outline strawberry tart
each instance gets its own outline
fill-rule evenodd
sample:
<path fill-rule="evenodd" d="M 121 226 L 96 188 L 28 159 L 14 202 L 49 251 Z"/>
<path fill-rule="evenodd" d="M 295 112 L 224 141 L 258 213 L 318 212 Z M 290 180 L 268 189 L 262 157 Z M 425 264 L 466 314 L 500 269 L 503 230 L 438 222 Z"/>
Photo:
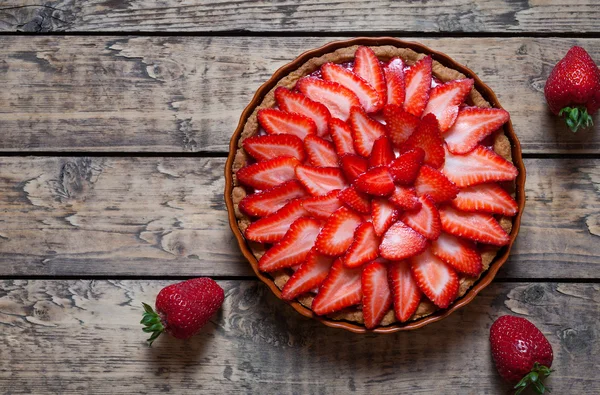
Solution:
<path fill-rule="evenodd" d="M 516 139 L 507 137 L 509 112 L 490 103 L 474 79 L 446 63 L 438 62 L 439 54 L 396 45 L 349 45 L 312 57 L 278 78 L 246 114 L 233 140 L 227 169 L 229 181 L 226 193 L 234 231 L 242 236 L 243 249 L 250 251 L 256 272 L 280 289 L 281 299 L 301 305 L 325 322 L 341 321 L 366 330 L 390 327 L 400 329 L 428 316 L 445 312 L 465 295 L 496 260 L 500 251 L 507 251 L 515 236 L 523 199 L 517 197 L 516 179 L 524 177 L 522 166 L 515 166 L 514 150 Z"/>

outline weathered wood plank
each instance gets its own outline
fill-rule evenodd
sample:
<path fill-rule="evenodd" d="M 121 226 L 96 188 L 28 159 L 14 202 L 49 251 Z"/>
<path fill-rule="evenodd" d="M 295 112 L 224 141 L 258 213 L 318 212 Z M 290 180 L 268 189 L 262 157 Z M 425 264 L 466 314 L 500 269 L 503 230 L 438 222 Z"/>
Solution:
<path fill-rule="evenodd" d="M 243 31 L 292 32 L 297 31 L 322 32 L 410 32 L 414 31 L 437 32 L 581 32 L 598 31 L 597 21 L 600 16 L 600 12 L 594 0 L 573 0 L 567 5 L 559 0 L 549 0 L 536 2 L 501 0 L 449 0 L 433 4 L 410 1 L 377 0 L 368 2 L 349 0 L 338 2 L 310 0 L 273 2 L 269 1 L 239 1 L 220 0 L 196 2 L 127 0 L 121 1 L 91 0 L 57 0 L 44 2 L 42 6 L 38 0 L 5 0 L 0 7 L 0 30 L 34 32 L 75 31 L 180 31 L 213 32 L 239 30 Z"/>
<path fill-rule="evenodd" d="M 8 36 L 0 38 L 0 151 L 65 151 L 192 152 L 200 151 L 225 152 L 240 115 L 255 91 L 275 70 L 306 50 L 337 38 L 249 37 L 28 37 Z M 553 65 L 576 43 L 583 46 L 600 62 L 600 39 L 506 38 L 445 38 L 418 40 L 451 56 L 471 68 L 496 91 L 503 105 L 509 110 L 526 153 L 600 152 L 600 134 L 592 130 L 572 134 L 547 109 L 543 95 L 544 83 Z"/>
<path fill-rule="evenodd" d="M 0 244 L 0 275 L 186 275 L 244 276 L 253 274 L 238 249 L 228 224 L 222 193 L 224 158 L 104 158 L 0 157 Z M 528 199 L 520 233 L 511 258 L 499 275 L 505 278 L 599 278 L 600 248 L 600 160 L 595 160 L 526 159 L 528 174 L 526 193 Z"/>
<path fill-rule="evenodd" d="M 535 323 L 548 338 L 554 349 L 553 375 L 546 381 L 555 394 L 600 393 L 600 379 L 592 373 L 600 362 L 600 335 L 597 318 L 600 313 L 600 287 L 596 284 L 519 284 L 515 283 L 493 284 L 485 290 L 468 306 L 442 321 L 414 332 L 380 336 L 355 334 L 330 328 L 301 316 L 272 295 L 266 287 L 256 281 L 220 281 L 227 295 L 222 310 L 197 336 L 185 342 L 162 336 L 148 349 L 140 323 L 142 301 L 151 302 L 165 281 L 73 281 L 1 281 L 0 286 L 0 324 L 3 329 L 0 365 L 0 387 L 35 393 L 144 393 L 148 392 L 203 393 L 319 393 L 504 394 L 511 393 L 495 372 L 489 349 L 489 327 L 496 318 L 505 314 L 521 315 Z"/>

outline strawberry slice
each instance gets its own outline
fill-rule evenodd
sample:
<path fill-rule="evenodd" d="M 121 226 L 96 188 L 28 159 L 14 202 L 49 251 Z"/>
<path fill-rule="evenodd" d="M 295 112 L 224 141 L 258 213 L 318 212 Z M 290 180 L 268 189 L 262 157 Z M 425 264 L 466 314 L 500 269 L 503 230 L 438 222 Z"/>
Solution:
<path fill-rule="evenodd" d="M 440 236 L 441 230 L 441 225 L 440 216 L 433 200 L 427 195 L 419 196 L 419 202 L 421 206 L 420 210 L 412 212 L 404 212 L 400 218 L 404 223 L 430 240 L 435 240 Z"/>
<path fill-rule="evenodd" d="M 324 315 L 332 313 L 361 302 L 362 298 L 361 276 L 362 268 L 351 269 L 344 267 L 341 259 L 337 259 L 333 264 L 327 276 L 320 287 L 317 295 L 313 301 L 311 307 L 314 313 L 318 315 Z"/>
<path fill-rule="evenodd" d="M 309 197 L 302 200 L 302 206 L 310 215 L 322 219 L 326 219 L 335 211 L 342 206 L 343 202 L 338 198 L 340 191 L 341 190 L 335 189 L 325 195 Z"/>
<path fill-rule="evenodd" d="M 258 121 L 265 131 L 269 134 L 287 134 L 294 135 L 303 140 L 307 135 L 316 133 L 316 126 L 313 120 L 300 114 L 289 113 L 277 109 L 267 108 L 258 111 Z"/>
<path fill-rule="evenodd" d="M 311 291 L 319 287 L 325 279 L 332 265 L 333 258 L 327 257 L 320 254 L 313 248 L 308 254 L 306 259 L 288 280 L 282 290 L 281 295 L 284 300 L 290 301 L 294 299 L 298 296 Z"/>
<path fill-rule="evenodd" d="M 414 188 L 405 187 L 401 186 L 396 186 L 394 191 L 392 195 L 389 199 L 390 201 L 400 208 L 404 210 L 417 210 L 421 208 L 421 204 L 418 199 Z"/>
<path fill-rule="evenodd" d="M 444 174 L 437 170 L 425 165 L 420 168 L 419 173 L 414 183 L 416 191 L 419 196 L 427 194 L 437 203 L 439 203 L 453 199 L 456 197 L 459 190 L 456 185 L 447 178 Z"/>
<path fill-rule="evenodd" d="M 371 153 L 368 160 L 368 164 L 369 168 L 373 168 L 382 166 L 386 166 L 395 159 L 395 155 L 390 141 L 386 136 L 382 136 L 375 141 L 373 145 Z"/>
<path fill-rule="evenodd" d="M 338 167 L 313 167 L 305 165 L 297 165 L 295 174 L 297 178 L 308 191 L 311 195 L 316 196 L 324 195 L 336 189 L 342 189 L 347 186 L 346 182 L 341 171 Z"/>
<path fill-rule="evenodd" d="M 286 112 L 299 114 L 309 118 L 315 123 L 317 130 L 317 135 L 321 137 L 325 136 L 328 131 L 328 123 L 331 117 L 328 109 L 322 104 L 311 100 L 302 94 L 297 92 L 293 92 L 283 87 L 278 87 L 275 91 L 275 98 L 280 109 Z"/>
<path fill-rule="evenodd" d="M 364 222 L 355 229 L 354 236 L 354 240 L 343 258 L 343 261 L 346 266 L 351 268 L 360 266 L 365 263 L 374 260 L 379 256 L 378 247 L 380 242 L 379 238 L 376 234 L 372 222 Z"/>
<path fill-rule="evenodd" d="M 500 214 L 508 216 L 514 216 L 518 211 L 518 204 L 510 195 L 506 190 L 497 184 L 492 183 L 490 184 L 481 184 L 468 187 L 461 189 L 455 199 L 451 202 L 454 207 L 460 210 L 469 212 L 480 211 L 495 214 Z"/>
<path fill-rule="evenodd" d="M 276 158 L 276 157 L 285 156 L 294 157 L 300 161 L 305 160 L 305 153 L 303 144 L 301 139 L 296 136 L 283 134 L 278 135 L 269 135 L 255 136 L 247 138 L 243 141 L 243 147 L 256 161 L 264 161 Z"/>
<path fill-rule="evenodd" d="M 396 183 L 407 184 L 412 184 L 418 176 L 420 168 L 424 161 L 425 153 L 422 148 L 417 148 L 407 151 L 392 161 L 389 166 L 389 170 L 392 177 Z"/>
<path fill-rule="evenodd" d="M 381 243 L 379 247 L 380 256 L 387 259 L 394 260 L 401 260 L 421 253 L 427 246 L 427 239 L 401 221 L 397 221 L 388 229 L 384 235 Z"/>
<path fill-rule="evenodd" d="M 335 151 L 333 144 L 329 141 L 315 135 L 308 135 L 304 140 L 304 146 L 310 162 L 313 166 L 324 167 L 337 167 L 338 163 L 338 157 Z"/>
<path fill-rule="evenodd" d="M 400 106 L 392 104 L 389 104 L 384 107 L 383 112 L 384 118 L 386 122 L 386 127 L 390 139 L 395 146 L 399 146 L 405 142 L 414 132 L 420 123 L 420 119 L 417 117 L 407 112 Z"/>
<path fill-rule="evenodd" d="M 283 207 L 272 214 L 251 223 L 245 231 L 245 238 L 249 240 L 264 243 L 273 243 L 282 239 L 290 227 L 291 224 L 299 218 L 307 214 L 306 210 L 304 209 L 301 201 L 298 199 L 291 201 Z"/>
<path fill-rule="evenodd" d="M 339 65 L 332 63 L 327 63 L 321 66 L 321 73 L 325 80 L 336 82 L 352 91 L 358 98 L 362 106 L 366 112 L 370 113 L 378 111 L 383 106 L 381 99 L 376 90 L 372 87 L 363 79 L 353 72 Z"/>
<path fill-rule="evenodd" d="M 297 180 L 291 180 L 282 184 L 258 193 L 250 194 L 245 197 L 239 202 L 239 209 L 248 215 L 263 217 L 273 213 L 280 209 L 291 200 L 298 198 L 304 197 L 308 194 Z"/>
<path fill-rule="evenodd" d="M 459 107 L 463 102 L 472 89 L 474 83 L 474 79 L 463 79 L 459 80 L 454 80 L 432 88 L 430 94 L 428 103 L 422 115 L 433 114 L 437 118 L 441 132 L 445 132 L 455 123 L 459 111 Z"/>
<path fill-rule="evenodd" d="M 391 104 L 403 107 L 405 96 L 405 86 L 404 63 L 402 59 L 398 57 L 392 58 L 384 69 L 387 91 L 387 104 Z"/>
<path fill-rule="evenodd" d="M 418 147 L 423 149 L 425 153 L 424 163 L 436 168 L 438 168 L 444 164 L 445 153 L 444 148 L 444 142 L 441 136 L 436 118 L 432 114 L 428 114 L 423 118 L 421 122 L 417 127 L 415 131 L 406 141 L 401 147 L 401 153 Z"/>
<path fill-rule="evenodd" d="M 502 246 L 509 243 L 510 237 L 495 219 L 491 215 L 483 213 L 469 213 L 457 210 L 451 207 L 445 207 L 440 209 L 440 215 L 442 227 L 444 231 L 456 236 L 465 238 L 479 242 L 498 246 Z"/>
<path fill-rule="evenodd" d="M 437 306 L 441 308 L 447 308 L 457 296 L 459 287 L 459 280 L 455 271 L 448 265 L 439 259 L 428 250 L 411 259 L 411 271 L 418 286 L 425 295 Z"/>
<path fill-rule="evenodd" d="M 258 264 L 260 271 L 270 272 L 293 266 L 305 261 L 306 257 L 313 246 L 321 228 L 321 222 L 313 218 L 301 217 L 294 222 L 281 240 L 269 249 L 266 252 L 259 260 Z"/>
<path fill-rule="evenodd" d="M 361 279 L 363 298 L 363 313 L 365 328 L 372 329 L 379 325 L 387 312 L 388 312 L 392 304 L 392 295 L 388 281 L 388 275 L 386 267 L 382 262 L 372 262 L 364 268 Z"/>
<path fill-rule="evenodd" d="M 453 182 L 460 188 L 492 181 L 505 181 L 514 180 L 519 172 L 513 164 L 491 150 L 482 146 L 477 146 L 474 150 L 465 155 L 455 155 L 447 151 L 445 163 L 442 172 Z"/>
<path fill-rule="evenodd" d="M 405 322 L 409 320 L 416 311 L 420 302 L 422 294 L 415 281 L 412 275 L 410 262 L 406 261 L 400 261 L 398 262 L 391 262 L 388 267 L 388 279 L 392 290 L 394 311 L 397 319 L 401 322 Z"/>
<path fill-rule="evenodd" d="M 354 182 L 359 176 L 367 171 L 367 160 L 357 155 L 351 154 L 345 154 L 340 157 L 340 166 L 347 180 Z"/>
<path fill-rule="evenodd" d="M 352 243 L 355 230 L 362 221 L 361 216 L 352 210 L 345 207 L 341 207 L 328 218 L 319 235 L 315 244 L 318 251 L 323 254 L 329 256 L 339 256 L 346 252 Z"/>
<path fill-rule="evenodd" d="M 458 238 L 446 233 L 441 233 L 438 239 L 432 242 L 431 247 L 431 252 L 440 259 L 451 266 L 457 271 L 467 275 L 477 277 L 483 270 L 481 256 L 472 242 Z"/>
<path fill-rule="evenodd" d="M 298 90 L 310 99 L 316 102 L 323 104 L 329 111 L 331 116 L 346 121 L 350 114 L 350 109 L 355 106 L 360 106 L 360 102 L 356 95 L 350 90 L 335 82 L 322 80 L 317 78 L 310 77 L 306 77 L 299 80 L 296 86 Z"/>
<path fill-rule="evenodd" d="M 341 191 L 339 195 L 339 199 L 352 209 L 360 213 L 365 214 L 369 214 L 371 211 L 371 205 L 369 197 L 366 195 L 357 191 L 354 187 L 355 186 L 351 186 Z"/>
<path fill-rule="evenodd" d="M 372 195 L 379 196 L 387 196 L 393 193 L 395 188 L 393 179 L 387 167 L 382 166 L 380 167 L 374 168 L 361 175 L 356 179 L 355 186 L 359 191 Z"/>
<path fill-rule="evenodd" d="M 509 120 L 509 113 L 503 109 L 493 108 L 468 107 L 460 109 L 455 123 L 444 136 L 448 146 L 448 150 L 455 154 L 465 154 L 472 151 L 479 143 L 493 132 L 499 129 L 505 123 Z"/>
<path fill-rule="evenodd" d="M 397 219 L 398 215 L 398 212 L 393 204 L 391 204 L 388 200 L 381 198 L 375 198 L 372 202 L 372 222 L 377 236 L 382 236 L 388 229 Z"/>
<path fill-rule="evenodd" d="M 382 124 L 366 115 L 366 113 L 359 107 L 353 107 L 350 112 L 349 121 L 352 128 L 352 135 L 356 152 L 366 158 L 368 158 L 372 150 L 372 147 L 375 141 L 386 134 L 386 129 Z"/>
<path fill-rule="evenodd" d="M 432 60 L 430 56 L 426 56 L 420 60 L 408 69 L 405 74 L 406 93 L 404 105 L 404 109 L 408 112 L 418 117 L 421 117 L 429 98 L 431 88 L 432 76 Z"/>
<path fill-rule="evenodd" d="M 387 91 L 386 82 L 383 70 L 376 55 L 370 47 L 360 46 L 355 53 L 355 57 L 353 71 L 375 89 L 381 101 L 382 106 L 384 104 L 387 96 Z"/>
<path fill-rule="evenodd" d="M 352 131 L 349 125 L 345 122 L 337 118 L 332 118 L 329 123 L 329 128 L 331 137 L 333 141 L 336 151 L 338 155 L 349 154 L 355 154 L 354 145 L 352 135 Z"/>
<path fill-rule="evenodd" d="M 276 186 L 292 179 L 296 179 L 295 169 L 300 163 L 296 158 L 290 157 L 279 157 L 276 158 L 246 166 L 240 169 L 236 174 L 238 180 L 245 185 L 258 189 L 267 189 Z"/>

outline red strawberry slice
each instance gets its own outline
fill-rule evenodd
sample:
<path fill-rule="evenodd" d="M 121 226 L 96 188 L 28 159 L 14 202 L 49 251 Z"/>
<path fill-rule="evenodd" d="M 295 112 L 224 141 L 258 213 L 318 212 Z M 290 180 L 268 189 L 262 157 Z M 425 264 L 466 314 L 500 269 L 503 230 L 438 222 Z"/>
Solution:
<path fill-rule="evenodd" d="M 458 272 L 471 276 L 477 276 L 483 271 L 481 256 L 473 243 L 456 237 L 446 233 L 441 233 L 438 239 L 431 243 L 431 252 L 440 259 L 454 268 Z"/>
<path fill-rule="evenodd" d="M 398 213 L 394 205 L 387 200 L 382 198 L 377 198 L 372 200 L 372 222 L 377 236 L 382 236 L 388 229 L 397 219 Z"/>
<path fill-rule="evenodd" d="M 360 213 L 365 214 L 369 214 L 371 211 L 371 205 L 369 197 L 366 195 L 357 191 L 354 187 L 355 186 L 351 186 L 341 191 L 339 195 L 339 199 L 352 209 Z"/>
<path fill-rule="evenodd" d="M 405 74 L 406 94 L 404 105 L 404 109 L 408 112 L 420 118 L 428 101 L 431 88 L 432 76 L 432 60 L 430 56 L 426 56 L 408 69 Z"/>
<path fill-rule="evenodd" d="M 311 100 L 302 94 L 297 92 L 293 92 L 283 87 L 278 87 L 275 91 L 275 98 L 280 109 L 289 113 L 294 113 L 303 115 L 313 120 L 317 128 L 317 134 L 322 137 L 326 135 L 328 131 L 328 123 L 331 117 L 328 109 L 322 104 Z"/>
<path fill-rule="evenodd" d="M 425 295 L 437 306 L 441 308 L 447 308 L 457 296 L 459 287 L 459 280 L 455 271 L 448 265 L 439 259 L 428 250 L 411 259 L 411 270 L 414 278 L 418 286 Z"/>
<path fill-rule="evenodd" d="M 477 146 L 474 150 L 465 155 L 455 155 L 447 151 L 445 163 L 442 172 L 453 182 L 460 188 L 492 181 L 505 181 L 514 180 L 519 172 L 513 164 L 491 150 L 482 146 Z"/>
<path fill-rule="evenodd" d="M 369 85 L 375 89 L 383 105 L 387 96 L 386 82 L 383 70 L 376 55 L 370 47 L 360 46 L 355 53 L 355 58 L 353 70 L 356 74 L 363 78 Z"/>
<path fill-rule="evenodd" d="M 291 200 L 307 196 L 306 192 L 300 183 L 296 180 L 291 180 L 282 184 L 258 193 L 248 195 L 241 200 L 238 208 L 248 215 L 253 216 L 258 216 L 262 217 L 273 213 L 281 208 Z"/>
<path fill-rule="evenodd" d="M 454 80 L 432 88 L 430 94 L 428 103 L 422 115 L 433 114 L 437 118 L 441 132 L 447 131 L 455 122 L 459 111 L 459 107 L 463 102 L 472 89 L 474 82 L 472 79 L 463 79 L 459 80 Z"/>
<path fill-rule="evenodd" d="M 443 140 L 441 136 L 436 118 L 431 114 L 427 114 L 422 120 L 415 131 L 401 147 L 401 151 L 404 152 L 418 147 L 423 149 L 425 153 L 424 163 L 436 168 L 438 168 L 444 164 L 445 153 Z"/>
<path fill-rule="evenodd" d="M 421 204 L 417 196 L 414 188 L 405 187 L 401 186 L 396 186 L 394 191 L 392 195 L 389 200 L 401 209 L 406 210 L 417 210 L 421 208 Z"/>
<path fill-rule="evenodd" d="M 288 280 L 282 290 L 281 295 L 284 300 L 290 301 L 294 299 L 298 296 L 311 291 L 319 287 L 325 279 L 333 263 L 333 258 L 327 257 L 320 254 L 313 248 L 308 254 L 306 259 Z"/>
<path fill-rule="evenodd" d="M 386 127 L 390 139 L 395 146 L 399 146 L 405 142 L 414 132 L 420 123 L 420 119 L 417 117 L 407 112 L 400 106 L 392 104 L 389 104 L 384 107 L 383 112 L 384 118 L 386 122 Z"/>
<path fill-rule="evenodd" d="M 380 256 L 387 259 L 394 260 L 401 260 L 421 253 L 427 246 L 427 239 L 401 221 L 397 221 L 388 229 L 384 235 L 381 243 L 379 247 Z"/>
<path fill-rule="evenodd" d="M 337 210 L 328 218 L 319 235 L 315 244 L 318 251 L 323 254 L 329 256 L 338 256 L 344 254 L 352 243 L 355 230 L 362 221 L 361 216 L 347 207 L 342 207 Z"/>
<path fill-rule="evenodd" d="M 362 268 L 351 269 L 344 266 L 339 258 L 333 264 L 326 278 L 321 285 L 317 295 L 313 301 L 311 307 L 314 313 L 318 315 L 324 315 L 336 312 L 350 306 L 360 303 L 362 299 L 362 295 L 361 278 Z"/>
<path fill-rule="evenodd" d="M 401 322 L 405 322 L 409 320 L 416 311 L 420 302 L 422 294 L 415 281 L 412 275 L 410 262 L 406 261 L 400 261 L 398 262 L 391 262 L 388 267 L 388 279 L 392 290 L 394 311 L 397 319 Z"/>
<path fill-rule="evenodd" d="M 441 225 L 440 216 L 433 200 L 427 195 L 419 197 L 419 202 L 421 206 L 420 210 L 412 212 L 404 212 L 401 217 L 401 219 L 404 223 L 430 240 L 435 240 L 440 236 L 441 230 Z"/>
<path fill-rule="evenodd" d="M 395 159 L 395 155 L 390 141 L 386 136 L 382 136 L 375 141 L 373 145 L 371 153 L 369 157 L 368 164 L 369 168 L 373 168 L 382 166 L 386 166 Z"/>
<path fill-rule="evenodd" d="M 333 144 L 329 141 L 315 135 L 308 135 L 304 140 L 304 146 L 310 162 L 313 166 L 324 167 L 337 167 L 338 163 L 338 157 L 335 151 Z"/>
<path fill-rule="evenodd" d="M 378 111 L 383 106 L 381 99 L 376 90 L 372 87 L 363 79 L 353 72 L 339 65 L 332 63 L 327 63 L 321 66 L 321 72 L 325 80 L 336 82 L 352 91 L 358 98 L 362 106 L 366 112 L 370 113 Z"/>
<path fill-rule="evenodd" d="M 294 135 L 303 140 L 307 135 L 316 133 L 316 126 L 313 120 L 302 115 L 286 112 L 271 108 L 258 110 L 258 121 L 265 131 L 269 134 L 287 134 Z"/>
<path fill-rule="evenodd" d="M 439 171 L 426 165 L 420 168 L 419 173 L 414 183 L 416 191 L 419 196 L 427 194 L 437 203 L 439 203 L 454 199 L 459 191 L 456 185 L 452 182 L 443 174 Z"/>
<path fill-rule="evenodd" d="M 352 135 L 356 152 L 366 158 L 370 155 L 374 141 L 386 134 L 386 129 L 382 124 L 366 115 L 366 113 L 359 107 L 353 107 L 349 117 L 349 121 L 352 128 Z"/>
<path fill-rule="evenodd" d="M 495 219 L 492 215 L 481 213 L 469 213 L 457 210 L 451 207 L 445 207 L 440 209 L 440 216 L 443 230 L 455 236 L 462 237 L 479 242 L 498 246 L 502 246 L 509 243 L 510 237 Z"/>
<path fill-rule="evenodd" d="M 270 272 L 297 265 L 305 260 L 309 252 L 313 246 L 321 228 L 321 222 L 313 218 L 301 217 L 291 224 L 289 229 L 283 238 L 279 242 L 269 249 L 266 252 L 260 259 L 258 264 L 261 271 Z"/>
<path fill-rule="evenodd" d="M 455 199 L 451 202 L 454 207 L 460 210 L 470 212 L 479 211 L 510 216 L 514 216 L 518 211 L 518 204 L 510 195 L 506 190 L 497 184 L 492 183 L 490 184 L 481 184 L 468 187 L 461 189 Z"/>
<path fill-rule="evenodd" d="M 340 166 L 347 180 L 354 182 L 359 176 L 367 171 L 367 160 L 357 155 L 351 154 L 345 154 L 340 157 Z"/>
<path fill-rule="evenodd" d="M 395 188 L 393 179 L 387 167 L 383 166 L 369 170 L 358 177 L 355 183 L 355 187 L 360 191 L 371 195 L 380 196 L 387 196 L 393 193 Z"/>
<path fill-rule="evenodd" d="M 321 103 L 329 110 L 331 116 L 346 121 L 350 114 L 350 109 L 355 106 L 360 106 L 360 102 L 356 95 L 350 90 L 335 82 L 327 81 L 311 77 L 306 77 L 299 80 L 295 87 L 311 100 Z"/>
<path fill-rule="evenodd" d="M 459 110 L 457 120 L 444 136 L 448 146 L 448 150 L 455 154 L 465 154 L 472 151 L 483 140 L 493 132 L 499 129 L 505 123 L 509 120 L 509 113 L 503 109 L 493 108 L 466 107 Z"/>
<path fill-rule="evenodd" d="M 264 243 L 273 243 L 282 239 L 290 227 L 291 224 L 299 218 L 307 214 L 299 199 L 290 202 L 274 213 L 251 223 L 245 231 L 245 238 L 249 240 Z"/>
<path fill-rule="evenodd" d="M 354 240 L 343 258 L 344 264 L 348 267 L 357 267 L 378 257 L 378 247 L 380 243 L 379 237 L 375 233 L 375 232 L 372 222 L 364 222 L 355 229 L 354 236 Z"/>
<path fill-rule="evenodd" d="M 412 184 L 418 176 L 420 168 L 424 161 L 425 153 L 422 148 L 417 148 L 407 151 L 392 161 L 389 166 L 389 170 L 392 177 L 396 183 L 407 184 Z"/>
<path fill-rule="evenodd" d="M 257 163 L 241 168 L 236 174 L 238 180 L 245 185 L 258 189 L 267 189 L 276 186 L 292 179 L 296 179 L 295 169 L 300 163 L 296 158 L 290 157 L 279 157 L 273 159 Z"/>
<path fill-rule="evenodd" d="M 313 167 L 305 165 L 298 165 L 296 168 L 296 177 L 309 192 L 311 195 L 316 196 L 324 195 L 336 189 L 342 189 L 347 186 L 346 182 L 340 169 L 336 167 Z"/>
<path fill-rule="evenodd" d="M 309 197 L 302 200 L 302 206 L 310 215 L 322 219 L 326 219 L 335 211 L 342 206 L 343 202 L 338 198 L 340 190 L 335 189 L 325 195 Z"/>
<path fill-rule="evenodd" d="M 305 153 L 303 144 L 301 139 L 296 136 L 283 134 L 278 135 L 266 135 L 249 137 L 243 141 L 243 147 L 256 161 L 264 161 L 276 158 L 276 157 L 285 156 L 294 157 L 300 161 L 305 160 Z"/>
<path fill-rule="evenodd" d="M 363 313 L 365 328 L 372 329 L 379 325 L 387 312 L 388 312 L 392 304 L 392 295 L 388 281 L 388 275 L 386 267 L 382 262 L 372 262 L 364 268 L 361 279 L 363 295 Z"/>
<path fill-rule="evenodd" d="M 331 137 L 334 143 L 335 149 L 338 155 L 349 154 L 355 154 L 354 144 L 353 142 L 352 131 L 349 125 L 345 122 L 337 118 L 332 118 L 329 123 L 329 128 Z"/>
<path fill-rule="evenodd" d="M 387 104 L 391 104 L 399 106 L 403 106 L 405 98 L 405 86 L 404 63 L 402 59 L 398 57 L 395 57 L 390 60 L 388 64 L 384 69 L 387 91 Z"/>

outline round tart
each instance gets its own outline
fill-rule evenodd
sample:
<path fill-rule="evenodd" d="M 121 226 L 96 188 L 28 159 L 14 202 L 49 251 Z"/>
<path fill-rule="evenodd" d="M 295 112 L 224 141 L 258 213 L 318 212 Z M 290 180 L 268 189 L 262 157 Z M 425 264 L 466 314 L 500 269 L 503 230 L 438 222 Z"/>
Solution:
<path fill-rule="evenodd" d="M 279 296 L 304 315 L 314 317 L 331 326 L 341 327 L 357 332 L 387 332 L 416 328 L 440 319 L 472 300 L 491 280 L 507 258 L 518 229 L 524 202 L 524 170 L 518 141 L 513 132 L 508 113 L 500 107 L 493 92 L 469 70 L 443 55 L 420 45 L 389 38 L 361 39 L 333 43 L 306 53 L 278 71 L 257 92 L 251 104 L 245 109 L 231 143 L 226 169 L 226 199 L 231 227 L 258 276 Z"/>

